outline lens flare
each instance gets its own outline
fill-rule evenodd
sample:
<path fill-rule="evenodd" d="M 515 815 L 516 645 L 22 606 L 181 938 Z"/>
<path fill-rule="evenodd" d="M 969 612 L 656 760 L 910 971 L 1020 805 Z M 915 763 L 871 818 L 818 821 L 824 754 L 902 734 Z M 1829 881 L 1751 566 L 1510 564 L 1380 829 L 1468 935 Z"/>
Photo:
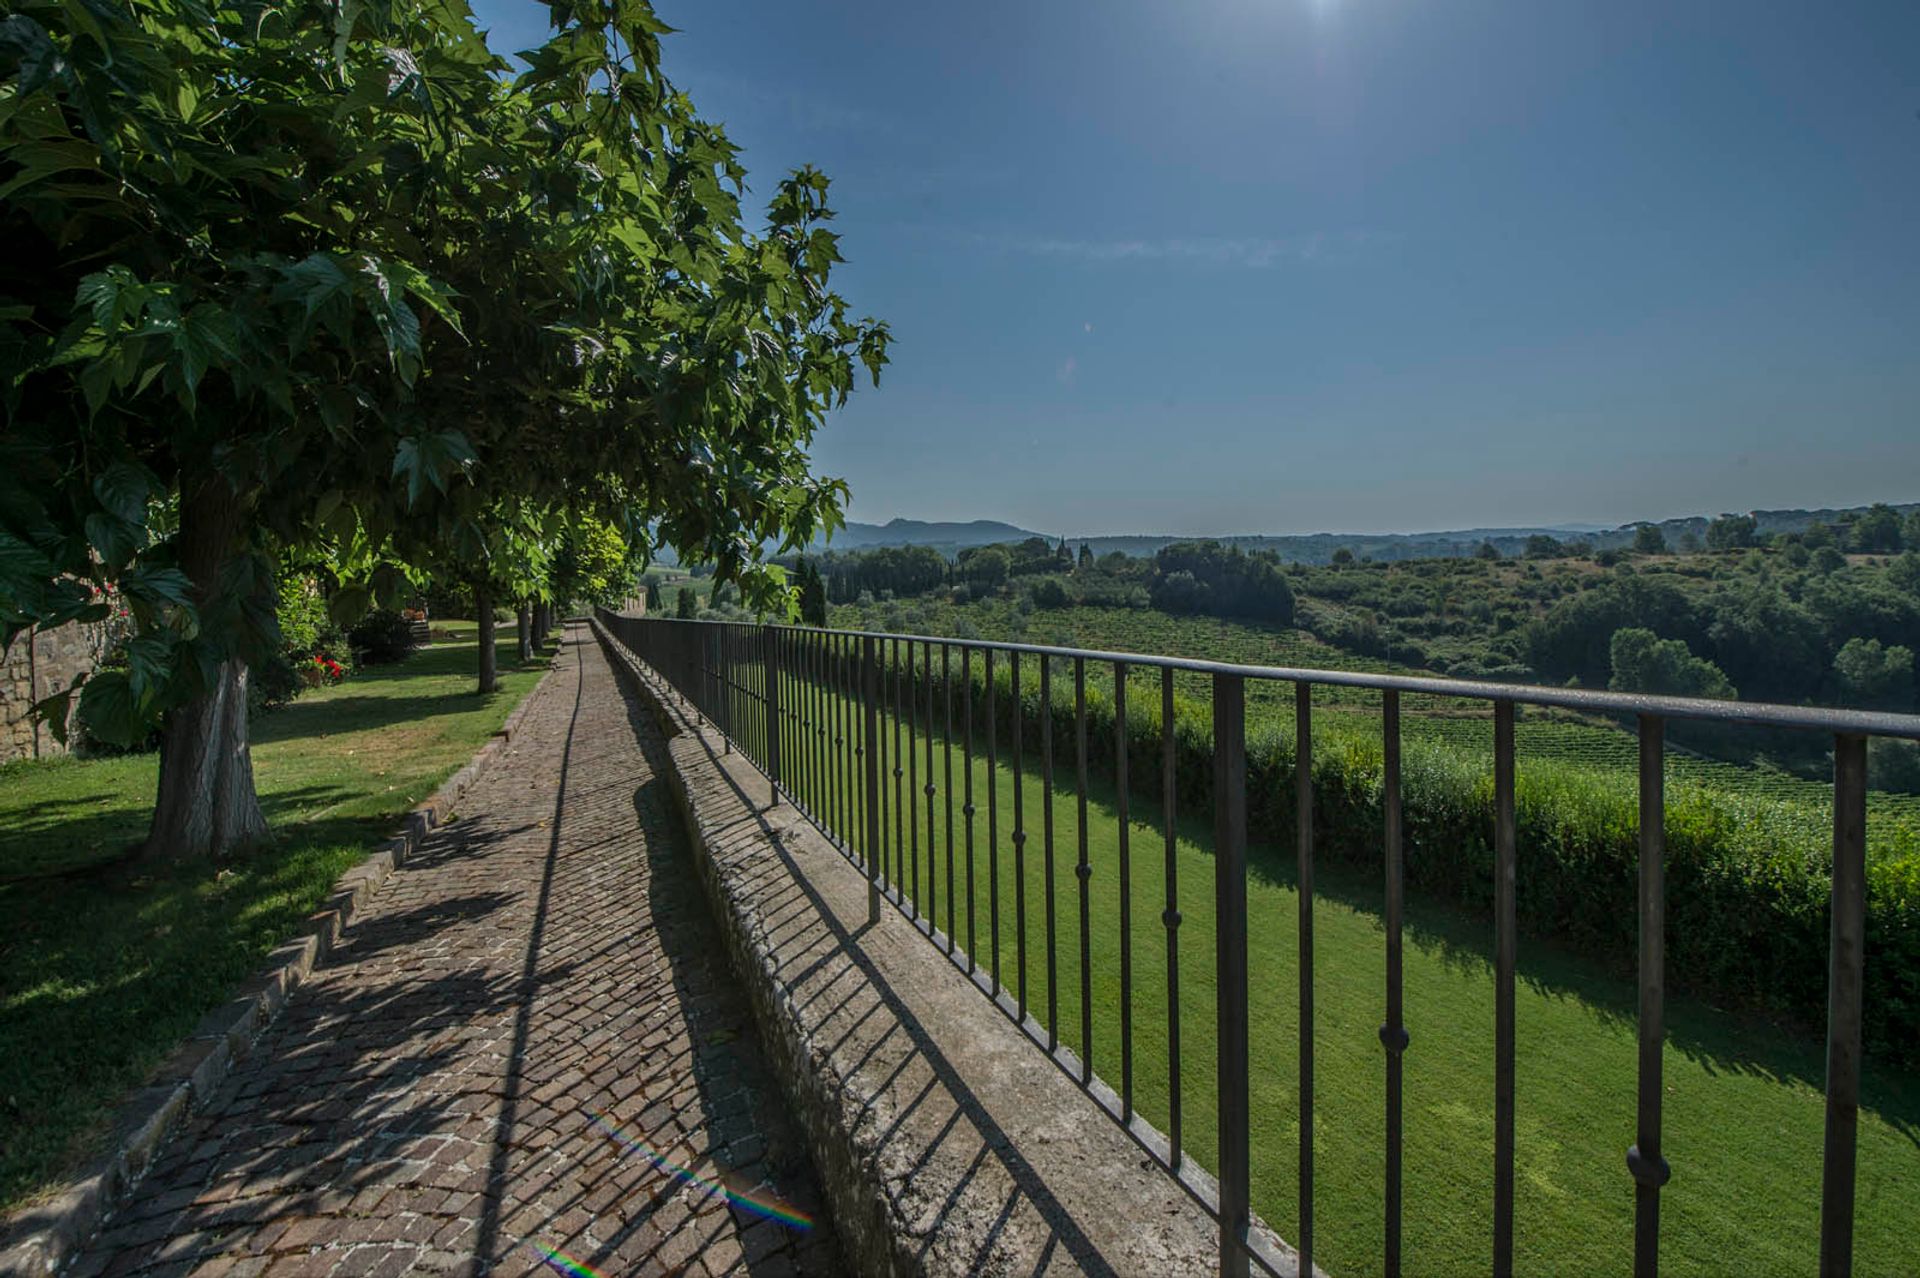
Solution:
<path fill-rule="evenodd" d="M 557 1272 L 577 1278 L 604 1278 L 600 1271 L 565 1253 L 550 1249 L 538 1244 L 527 1244 L 542 1255 L 546 1264 Z"/>
<path fill-rule="evenodd" d="M 668 1159 L 662 1154 L 618 1128 L 606 1116 L 596 1112 L 588 1112 L 588 1123 L 623 1147 L 626 1152 L 640 1154 L 679 1183 L 690 1184 L 701 1190 L 703 1199 L 717 1195 L 724 1196 L 727 1201 L 757 1215 L 797 1229 L 811 1229 L 814 1223 L 810 1217 L 771 1195 L 756 1195 L 737 1191 L 718 1181 L 705 1179 L 687 1168 Z"/>

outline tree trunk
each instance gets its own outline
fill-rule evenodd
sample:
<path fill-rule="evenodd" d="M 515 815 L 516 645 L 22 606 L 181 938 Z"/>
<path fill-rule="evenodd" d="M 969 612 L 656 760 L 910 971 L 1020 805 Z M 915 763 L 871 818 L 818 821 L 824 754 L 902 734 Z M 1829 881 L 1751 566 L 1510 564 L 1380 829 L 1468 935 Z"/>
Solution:
<path fill-rule="evenodd" d="M 539 619 L 536 635 L 536 645 L 543 650 L 554 628 L 553 609 L 551 603 L 547 601 L 541 601 L 537 606 L 537 615 Z"/>
<path fill-rule="evenodd" d="M 533 629 L 536 607 L 523 600 L 518 606 L 516 619 L 517 623 L 518 656 L 519 662 L 526 663 L 533 659 L 534 651 Z"/>
<path fill-rule="evenodd" d="M 478 691 L 483 694 L 493 693 L 498 687 L 495 636 L 494 604 L 492 590 L 478 586 L 475 590 L 479 650 L 478 665 Z"/>
<path fill-rule="evenodd" d="M 169 711 L 163 726 L 158 790 L 151 825 L 141 853 L 150 859 L 223 856 L 264 840 L 270 833 L 257 796 L 251 764 L 248 727 L 247 668 L 243 660 L 233 656 L 219 664 L 212 686 L 198 697 Z M 246 510 L 223 478 L 205 477 L 183 488 L 178 546 L 180 566 L 194 583 L 195 600 L 203 607 L 212 599 L 245 525 Z"/>
<path fill-rule="evenodd" d="M 235 658 L 221 663 L 212 691 L 169 713 L 163 734 L 158 795 L 150 831 L 142 852 L 149 857 L 223 856 L 264 840 L 269 831 L 256 794 L 249 749 L 246 665 Z"/>

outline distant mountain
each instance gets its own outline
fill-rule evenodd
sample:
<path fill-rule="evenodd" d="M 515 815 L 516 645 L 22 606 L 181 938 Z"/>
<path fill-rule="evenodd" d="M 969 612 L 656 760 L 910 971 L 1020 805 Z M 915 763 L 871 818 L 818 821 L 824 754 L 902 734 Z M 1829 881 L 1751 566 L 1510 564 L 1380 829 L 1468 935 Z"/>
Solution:
<path fill-rule="evenodd" d="M 1288 563 L 1325 564 L 1340 548 L 1356 557 L 1387 561 L 1470 556 L 1486 541 L 1507 557 L 1523 554 L 1528 538 L 1542 534 L 1566 542 L 1584 542 L 1598 550 L 1630 545 L 1638 525 L 1605 526 L 1572 522 L 1540 527 L 1479 528 L 1403 534 L 1357 533 L 1323 533 L 1288 535 L 1230 534 L 1212 538 L 1248 550 L 1272 550 Z M 1041 537 L 1056 542 L 1060 535 L 1036 533 L 999 521 L 935 522 L 896 518 L 884 524 L 850 522 L 827 545 L 815 544 L 808 553 L 857 551 L 884 546 L 928 546 L 949 557 L 969 547 Z M 1799 532 L 1814 522 L 1833 523 L 1865 512 L 1866 506 L 1836 509 L 1757 510 L 1750 512 L 1760 533 Z M 1136 556 L 1150 555 L 1170 543 L 1202 539 L 1159 534 L 1066 536 L 1072 548 L 1087 543 L 1098 556 L 1115 552 Z M 1684 538 L 1704 539 L 1710 517 L 1698 515 L 1663 520 L 1657 524 L 1670 547 L 1679 548 Z M 1894 505 L 1902 516 L 1920 507 L 1920 502 Z"/>
<path fill-rule="evenodd" d="M 850 521 L 824 546 L 817 542 L 811 549 L 815 553 L 823 549 L 839 552 L 885 546 L 929 546 L 950 555 L 967 547 L 1022 540 L 1040 535 L 1003 522 L 984 520 L 961 522 L 934 522 L 896 518 L 882 525 Z"/>

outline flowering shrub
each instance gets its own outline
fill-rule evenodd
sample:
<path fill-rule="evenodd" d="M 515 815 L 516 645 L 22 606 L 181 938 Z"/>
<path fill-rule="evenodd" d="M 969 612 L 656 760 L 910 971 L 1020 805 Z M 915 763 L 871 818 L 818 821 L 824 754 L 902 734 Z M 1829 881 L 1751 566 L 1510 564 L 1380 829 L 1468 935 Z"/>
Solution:
<path fill-rule="evenodd" d="M 276 618 L 282 641 L 278 654 L 250 671 L 249 703 L 252 713 L 266 712 L 292 701 L 303 689 L 337 683 L 350 671 L 335 655 L 347 653 L 346 635 L 329 617 L 322 581 L 306 571 L 286 570 L 276 580 L 277 603 Z"/>

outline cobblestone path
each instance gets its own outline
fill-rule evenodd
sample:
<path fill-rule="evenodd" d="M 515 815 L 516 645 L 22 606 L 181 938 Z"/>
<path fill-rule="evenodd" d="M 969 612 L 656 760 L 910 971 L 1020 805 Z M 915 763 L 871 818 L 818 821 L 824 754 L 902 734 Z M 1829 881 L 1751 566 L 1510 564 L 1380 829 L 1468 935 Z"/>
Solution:
<path fill-rule="evenodd" d="M 586 627 L 574 626 L 512 744 L 468 794 L 461 813 L 384 885 L 325 967 L 316 971 L 208 1108 L 193 1118 L 72 1273 L 262 1274 L 829 1274 L 841 1267 L 806 1154 L 762 1061 L 744 1000 L 736 994 L 664 789 L 651 766 L 660 738 L 620 686 Z"/>

